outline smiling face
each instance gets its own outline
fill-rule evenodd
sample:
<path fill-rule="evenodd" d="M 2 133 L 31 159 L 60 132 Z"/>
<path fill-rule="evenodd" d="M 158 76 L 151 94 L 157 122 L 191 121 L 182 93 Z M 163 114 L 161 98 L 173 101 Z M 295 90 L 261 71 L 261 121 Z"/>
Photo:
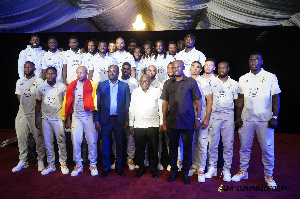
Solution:
<path fill-rule="evenodd" d="M 162 42 L 156 42 L 156 52 L 157 50 L 158 54 L 162 54 L 163 52 L 163 46 Z"/>
<path fill-rule="evenodd" d="M 40 38 L 36 36 L 32 36 L 30 42 L 32 48 L 38 48 L 40 44 Z"/>
<path fill-rule="evenodd" d="M 169 65 L 168 63 L 167 69 L 167 73 L 170 78 L 174 75 L 173 70 L 172 63 L 170 63 Z"/>
<path fill-rule="evenodd" d="M 116 50 L 116 44 L 114 43 L 109 43 L 108 47 L 108 51 L 111 53 L 114 53 Z"/>
<path fill-rule="evenodd" d="M 146 55 L 151 55 L 152 51 L 150 44 L 145 44 L 144 47 L 144 51 Z"/>
<path fill-rule="evenodd" d="M 117 50 L 123 51 L 125 46 L 125 43 L 123 39 L 122 38 L 118 38 L 116 41 L 116 44 Z"/>
<path fill-rule="evenodd" d="M 128 49 L 131 54 L 133 53 L 135 48 L 136 48 L 136 43 L 132 42 L 130 44 L 129 42 Z"/>
<path fill-rule="evenodd" d="M 139 60 L 141 58 L 142 54 L 141 50 L 139 47 L 134 49 L 134 55 L 133 53 L 135 60 Z"/>
<path fill-rule="evenodd" d="M 96 50 L 96 45 L 94 41 L 89 41 L 87 46 L 88 48 L 88 52 L 92 54 L 94 54 Z"/>
<path fill-rule="evenodd" d="M 105 54 L 107 50 L 107 44 L 104 42 L 100 42 L 98 46 L 98 48 L 100 53 L 104 53 Z"/>
<path fill-rule="evenodd" d="M 151 81 L 150 77 L 151 76 L 147 74 L 143 74 L 140 80 L 140 84 L 143 91 L 147 91 L 149 89 Z"/>

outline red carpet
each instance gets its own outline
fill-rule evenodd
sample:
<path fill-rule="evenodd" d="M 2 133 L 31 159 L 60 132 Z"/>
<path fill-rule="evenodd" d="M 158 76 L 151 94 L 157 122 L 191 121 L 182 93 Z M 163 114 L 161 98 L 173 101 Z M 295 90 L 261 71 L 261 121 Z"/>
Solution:
<path fill-rule="evenodd" d="M 256 136 L 253 144 L 249 170 L 249 179 L 238 182 L 223 182 L 219 176 L 211 179 L 207 179 L 205 183 L 197 183 L 197 175 L 191 176 L 192 183 L 188 185 L 183 184 L 181 175 L 175 181 L 170 183 L 165 180 L 169 174 L 168 170 L 159 171 L 159 179 L 152 179 L 149 168 L 139 180 L 134 178 L 135 172 L 124 167 L 125 177 L 118 176 L 114 171 L 106 177 L 102 179 L 90 176 L 90 172 L 87 165 L 84 168 L 84 172 L 75 177 L 61 174 L 59 166 L 56 171 L 51 173 L 43 177 L 37 170 L 37 165 L 30 164 L 30 167 L 12 174 L 11 170 L 18 162 L 18 148 L 16 143 L 0 148 L 1 159 L 0 172 L 0 198 L 6 199 L 17 198 L 103 198 L 107 199 L 112 198 L 172 198 L 248 198 L 300 198 L 300 191 L 297 190 L 300 186 L 298 168 L 300 168 L 300 135 L 294 134 L 275 134 L 275 161 L 274 178 L 278 186 L 282 187 L 282 191 L 272 191 L 244 190 L 256 186 L 265 187 L 263 172 L 263 165 L 261 159 L 261 151 Z M 233 175 L 237 173 L 239 164 L 239 149 L 240 145 L 237 132 L 235 138 L 233 163 L 231 171 Z M 223 183 L 223 191 L 218 193 L 218 188 Z M 70 171 L 73 169 L 73 165 L 69 165 Z M 99 174 L 103 169 L 103 167 L 99 167 Z"/>

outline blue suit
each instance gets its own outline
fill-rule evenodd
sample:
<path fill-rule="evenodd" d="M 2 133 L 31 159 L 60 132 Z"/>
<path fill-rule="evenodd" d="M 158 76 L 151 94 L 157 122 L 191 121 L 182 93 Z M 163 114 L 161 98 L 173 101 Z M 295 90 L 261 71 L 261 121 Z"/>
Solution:
<path fill-rule="evenodd" d="M 110 144 L 112 135 L 112 131 L 114 131 L 115 138 L 116 142 L 116 168 L 121 168 L 122 160 L 123 155 L 124 151 L 123 141 L 125 134 L 123 131 L 124 129 L 124 123 L 129 121 L 130 92 L 128 84 L 118 80 L 117 106 L 117 115 L 111 116 L 110 113 L 110 106 L 111 102 L 110 91 L 110 85 L 109 80 L 105 80 L 107 81 L 100 82 L 97 91 L 97 106 L 98 110 L 94 117 L 94 122 L 98 122 L 101 124 L 101 128 L 103 148 L 102 159 L 103 165 L 105 169 L 110 169 L 111 165 L 110 160 Z"/>

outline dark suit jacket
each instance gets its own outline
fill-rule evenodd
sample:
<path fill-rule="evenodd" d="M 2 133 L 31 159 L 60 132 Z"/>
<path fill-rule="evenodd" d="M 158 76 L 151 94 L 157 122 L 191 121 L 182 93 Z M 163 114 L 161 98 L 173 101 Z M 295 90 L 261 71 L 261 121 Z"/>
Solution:
<path fill-rule="evenodd" d="M 94 116 L 94 122 L 100 122 L 101 124 L 105 124 L 108 122 L 110 114 L 110 89 L 109 80 L 105 80 L 107 81 L 100 82 L 97 89 L 97 106 L 98 110 L 96 114 Z M 118 80 L 118 85 L 117 104 L 117 108 L 118 120 L 120 124 L 124 124 L 125 122 L 129 122 L 129 114 L 130 96 L 130 92 L 128 84 Z"/>

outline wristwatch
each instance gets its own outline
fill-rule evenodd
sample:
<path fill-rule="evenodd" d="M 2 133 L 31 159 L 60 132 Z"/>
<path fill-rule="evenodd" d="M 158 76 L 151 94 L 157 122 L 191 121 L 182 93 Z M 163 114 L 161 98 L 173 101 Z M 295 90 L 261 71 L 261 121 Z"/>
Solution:
<path fill-rule="evenodd" d="M 273 117 L 276 121 L 278 117 L 279 116 L 272 116 L 272 119 Z"/>
<path fill-rule="evenodd" d="M 196 120 L 200 121 L 202 119 L 200 118 L 196 118 Z"/>

